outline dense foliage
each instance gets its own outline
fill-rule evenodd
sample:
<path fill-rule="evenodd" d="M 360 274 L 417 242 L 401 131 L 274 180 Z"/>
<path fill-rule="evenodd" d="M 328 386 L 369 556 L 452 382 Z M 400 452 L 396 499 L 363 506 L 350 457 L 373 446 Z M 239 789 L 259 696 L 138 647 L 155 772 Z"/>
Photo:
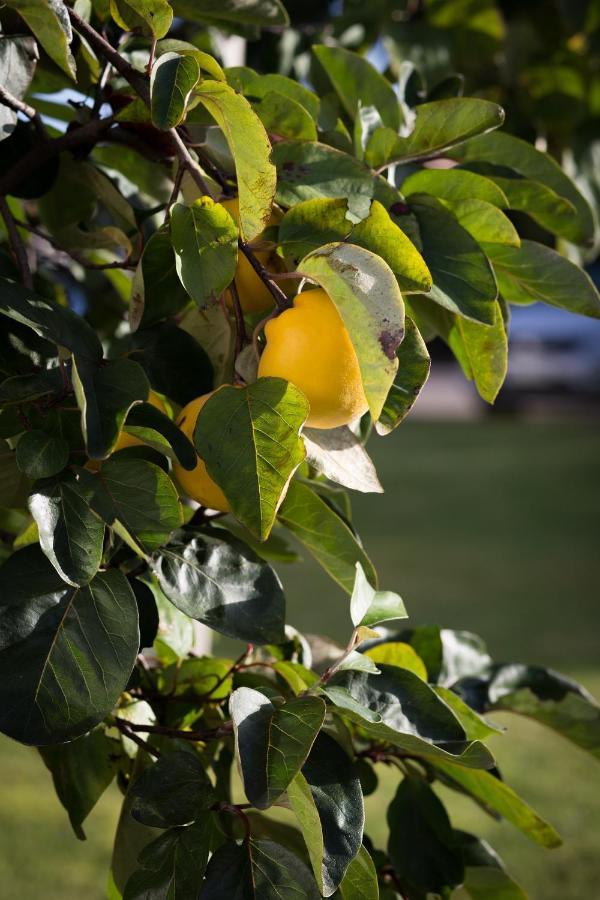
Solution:
<path fill-rule="evenodd" d="M 429 374 L 428 341 L 444 340 L 485 401 L 493 402 L 505 378 L 510 305 L 541 301 L 598 319 L 600 298 L 590 278 L 560 250 L 592 247 L 597 223 L 586 200 L 553 157 L 502 129 L 504 110 L 491 99 L 463 96 L 462 78 L 421 76 L 412 62 L 396 84 L 341 39 L 358 10 L 349 2 L 339 20 L 314 18 L 326 42 L 313 44 L 296 9 L 292 29 L 279 0 L 90 0 L 5 0 L 0 38 L 0 371 L 0 730 L 21 743 L 38 746 L 77 836 L 103 790 L 116 778 L 124 796 L 108 889 L 110 898 L 406 898 L 449 897 L 460 884 L 473 900 L 525 897 L 489 844 L 454 828 L 434 786 L 449 786 L 547 848 L 560 844 L 559 834 L 504 782 L 485 740 L 501 729 L 488 716 L 497 710 L 529 715 L 598 757 L 600 750 L 600 709 L 583 688 L 552 671 L 491 660 L 481 639 L 469 633 L 397 624 L 408 616 L 400 596 L 383 588 L 352 523 L 349 490 L 382 491 L 365 446 L 372 432 L 386 436 L 406 418 Z M 295 563 L 301 544 L 349 595 L 347 647 L 300 633 L 286 624 L 284 594 L 273 564 Z M 387 804 L 388 846 L 372 846 L 362 798 L 378 789 L 377 764 L 396 768 L 399 785 Z M 221 67 L 225 31 L 256 39 L 264 28 L 268 37 L 249 47 L 257 67 Z M 245 643 L 236 659 L 207 655 L 207 629 Z M 395 30 L 394 5 L 383 2 L 364 41 Z M 426 3 L 433 27 L 450 28 L 448 3 Z M 485 8 L 475 20 L 489 39 L 495 3 L 455 5 Z M 286 53 L 288 72 L 305 70 L 303 82 L 272 71 Z"/>

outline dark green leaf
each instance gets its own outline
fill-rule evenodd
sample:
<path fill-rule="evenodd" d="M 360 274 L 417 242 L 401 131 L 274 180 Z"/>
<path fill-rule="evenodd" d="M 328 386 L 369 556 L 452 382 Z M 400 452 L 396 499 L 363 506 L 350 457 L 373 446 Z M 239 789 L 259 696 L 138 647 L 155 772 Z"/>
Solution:
<path fill-rule="evenodd" d="M 189 898 L 195 900 L 199 895 L 208 860 L 213 832 L 211 813 L 205 813 L 200 815 L 194 823 L 187 827 L 171 829 L 144 847 L 138 859 L 143 868 L 133 873 L 127 883 L 122 900 L 162 900 L 166 897 Z"/>
<path fill-rule="evenodd" d="M 492 325 L 495 320 L 495 302 L 498 291 L 489 261 L 477 243 L 444 206 L 433 198 L 421 194 L 418 199 L 413 198 L 412 207 L 418 219 L 423 245 L 423 255 L 433 277 L 433 288 L 427 297 L 451 312 L 484 324 Z"/>
<path fill-rule="evenodd" d="M 134 593 L 138 610 L 140 637 L 140 652 L 145 648 L 151 648 L 158 633 L 159 623 L 159 615 L 156 600 L 153 592 L 147 584 L 139 579 L 128 575 L 129 583 Z"/>
<path fill-rule="evenodd" d="M 440 628 L 436 626 L 421 626 L 411 631 L 402 633 L 400 639 L 409 641 L 426 665 L 430 681 L 451 687 L 459 678 L 482 675 L 489 670 L 491 659 L 481 638 L 469 632 Z"/>
<path fill-rule="evenodd" d="M 288 789 L 289 801 L 301 828 L 317 883 L 323 896 L 330 897 L 341 883 L 350 864 L 357 855 L 361 847 L 364 823 L 364 806 L 360 781 L 349 758 L 336 741 L 323 731 L 317 738 L 307 761 Z"/>
<path fill-rule="evenodd" d="M 126 458 L 118 454 L 105 462 L 95 477 L 95 489 L 92 502 L 95 510 L 104 520 L 111 527 L 136 550 L 144 554 L 151 553 L 167 542 L 170 534 L 182 524 L 181 509 L 177 492 L 169 476 L 161 469 L 152 463 L 142 459 Z"/>
<path fill-rule="evenodd" d="M 275 91 L 267 91 L 259 102 L 255 104 L 255 109 L 267 132 L 282 138 L 312 141 L 317 141 L 317 127 L 314 119 L 306 109 L 294 99 Z"/>
<path fill-rule="evenodd" d="M 172 5 L 176 15 L 189 19 L 194 22 L 231 22 L 237 25 L 257 25 L 263 27 L 284 26 L 290 23 L 283 4 L 278 0 L 173 0 Z"/>
<path fill-rule="evenodd" d="M 308 401 L 294 385 L 279 378 L 261 378 L 244 388 L 222 387 L 205 404 L 198 417 L 195 430 L 195 444 L 211 478 L 221 487 L 236 517 L 256 536 L 263 540 L 268 536 L 290 479 L 306 454 L 299 432 L 309 413 Z"/>
<path fill-rule="evenodd" d="M 351 621 L 355 627 L 363 626 L 372 627 L 383 622 L 407 618 L 407 613 L 403 601 L 397 594 L 387 591 L 375 591 L 369 582 L 360 563 L 356 563 L 356 575 L 350 602 Z"/>
<path fill-rule="evenodd" d="M 4 439 L 0 439 L 0 506 L 8 509 L 25 506 L 30 486 L 30 481 L 20 471 L 16 463 L 16 453 Z M 8 430 L 12 431 L 14 427 L 18 432 L 22 426 L 18 423 Z"/>
<path fill-rule="evenodd" d="M 573 263 L 550 248 L 532 241 L 524 240 L 519 248 L 495 245 L 488 248 L 502 297 L 509 302 L 525 304 L 540 301 L 584 315 L 600 319 L 600 294 L 588 274 Z"/>
<path fill-rule="evenodd" d="M 225 843 L 216 852 L 210 860 L 204 885 L 199 900 L 222 900 L 226 897 L 238 900 L 297 900 L 301 897 L 307 900 L 318 900 L 319 894 L 311 874 L 303 862 L 287 849 L 271 841 L 248 839 L 240 843 Z"/>
<path fill-rule="evenodd" d="M 424 896 L 432 892 L 443 896 L 463 882 L 464 870 L 461 848 L 443 805 L 426 781 L 417 777 L 407 777 L 402 781 L 388 810 L 387 817 L 389 829 L 388 853 L 394 869 L 400 880 L 418 891 Z"/>
<path fill-rule="evenodd" d="M 38 528 L 41 548 L 63 580 L 74 586 L 81 586 L 88 583 L 98 570 L 102 558 L 104 531 L 104 524 L 90 507 L 93 491 L 88 479 L 68 471 L 60 476 L 35 483 L 27 504 Z"/>
<path fill-rule="evenodd" d="M 135 661 L 139 644 L 137 608 L 134 596 L 124 575 L 116 569 L 100 573 L 84 588 L 73 588 L 62 581 L 36 544 L 13 554 L 0 570 L 0 599 L 2 626 L 0 633 L 0 730 L 23 743 L 41 745 L 71 740 L 88 731 L 108 714 L 127 683 Z"/>
<path fill-rule="evenodd" d="M 187 292 L 200 307 L 215 301 L 231 282 L 235 274 L 238 255 L 238 232 L 236 224 L 227 210 L 220 204 L 212 202 L 209 198 L 202 198 L 189 207 L 182 204 L 175 204 L 171 212 L 171 238 L 176 257 L 176 269 L 180 280 Z"/>
<path fill-rule="evenodd" d="M 65 440 L 59 436 L 55 436 L 38 430 L 33 430 L 24 433 L 18 443 L 16 453 L 16 459 L 19 469 L 31 479 L 44 478 L 52 476 L 62 471 L 68 462 L 69 454 L 69 447 Z"/>
<path fill-rule="evenodd" d="M 528 900 L 527 896 L 520 886 L 506 872 L 502 861 L 487 842 L 467 833 L 458 831 L 456 834 L 460 842 L 466 868 L 463 889 L 473 900 Z"/>
<path fill-rule="evenodd" d="M 577 217 L 577 212 L 571 201 L 557 193 L 543 183 L 519 177 L 507 177 L 493 175 L 495 183 L 499 185 L 507 198 L 507 208 L 524 212 L 545 228 L 559 235 L 566 230 L 569 234 Z M 501 173 L 506 170 L 499 168 Z"/>
<path fill-rule="evenodd" d="M 282 95 L 294 101 L 304 107 L 313 120 L 317 120 L 319 115 L 320 101 L 317 95 L 305 86 L 294 79 L 272 72 L 260 76 L 248 69 L 249 76 L 243 90 L 244 94 L 250 98 L 262 99 L 268 94 L 272 92 Z M 231 74 L 234 70 L 230 68 L 227 72 Z"/>
<path fill-rule="evenodd" d="M 57 795 L 68 814 L 71 825 L 78 838 L 84 840 L 85 834 L 81 826 L 117 773 L 119 761 L 119 748 L 117 743 L 107 737 L 103 728 L 99 727 L 69 743 L 42 748 L 40 752 L 43 760 L 52 775 L 54 785 Z"/>
<path fill-rule="evenodd" d="M 62 0 L 6 0 L 6 5 L 10 8 L 15 9 L 25 21 L 50 58 L 69 76 L 75 80 L 75 61 L 71 52 L 70 46 L 72 39 L 72 29 L 66 5 Z"/>
<path fill-rule="evenodd" d="M 355 576 L 355 564 L 360 562 L 370 582 L 376 584 L 377 577 L 372 564 L 365 552 L 348 526 L 327 503 L 306 485 L 296 481 L 292 481 L 278 515 L 280 522 L 288 528 L 308 549 L 333 579 L 348 593 L 352 592 Z"/>
<path fill-rule="evenodd" d="M 131 815 L 139 822 L 157 828 L 165 828 L 176 825 L 184 825 L 193 821 L 199 813 L 210 808 L 216 800 L 216 796 L 200 759 L 195 752 L 181 750 L 162 755 L 157 762 L 143 772 L 130 788 L 131 802 Z"/>
<path fill-rule="evenodd" d="M 126 31 L 135 31 L 156 39 L 164 37 L 170 28 L 173 17 L 173 11 L 167 0 L 110 0 L 110 11 L 111 15 L 118 25 Z"/>
<path fill-rule="evenodd" d="M 0 83 L 14 97 L 20 100 L 24 97 L 34 73 L 39 56 L 35 40 L 28 36 L 0 36 Z M 14 131 L 17 121 L 17 113 L 7 106 L 1 103 L 0 108 L 0 141 L 9 136 Z"/>
<path fill-rule="evenodd" d="M 168 130 L 180 124 L 185 117 L 187 104 L 191 93 L 200 77 L 200 69 L 198 63 L 192 55 L 182 55 L 172 52 L 167 52 L 160 56 L 153 66 L 150 82 L 151 110 L 151 116 L 153 125 L 162 130 Z"/>
<path fill-rule="evenodd" d="M 495 725 L 482 717 L 453 691 L 446 687 L 436 686 L 434 689 L 436 693 L 450 708 L 460 722 L 464 729 L 468 740 L 482 740 L 495 733 L 503 733 L 504 729 Z M 390 644 L 390 647 L 408 646 L 410 645 Z M 370 652 L 375 654 L 374 658 L 377 659 L 376 653 L 378 648 Z"/>
<path fill-rule="evenodd" d="M 260 809 L 268 808 L 276 802 L 303 766 L 325 718 L 325 705 L 322 699 L 310 696 L 293 698 L 282 705 L 275 705 L 263 694 L 251 688 L 240 687 L 230 697 L 229 707 L 234 726 L 237 750 L 245 792 L 251 804 Z"/>
<path fill-rule="evenodd" d="M 130 323 L 133 330 L 153 325 L 163 319 L 180 312 L 189 302 L 189 297 L 177 275 L 174 250 L 168 230 L 164 228 L 156 231 L 146 243 L 133 279 L 130 306 Z"/>
<path fill-rule="evenodd" d="M 75 357 L 72 370 L 73 382 L 78 406 L 81 411 L 82 427 L 88 454 L 92 459 L 106 459 L 115 447 L 128 412 L 135 403 L 146 400 L 150 390 L 150 385 L 142 367 L 132 359 L 124 358 L 109 361 L 102 365 Z"/>
<path fill-rule="evenodd" d="M 273 569 L 244 544 L 232 538 L 220 539 L 208 534 L 186 534 L 178 537 L 162 550 L 155 563 L 155 571 L 163 591 L 175 606 L 191 617 L 228 636 L 255 643 L 281 642 L 284 636 L 285 602 L 280 582 Z"/>
<path fill-rule="evenodd" d="M 382 409 L 379 419 L 375 425 L 378 434 L 387 434 L 399 425 L 411 410 L 429 375 L 431 361 L 427 347 L 417 327 L 408 315 L 405 319 L 405 335 L 396 352 L 399 362 L 399 367 Z"/>
<path fill-rule="evenodd" d="M 191 470 L 197 465 L 197 455 L 194 447 L 183 433 L 168 416 L 151 403 L 140 403 L 132 407 L 127 417 L 125 428 L 126 432 L 141 439 L 147 444 L 174 458 L 187 470 Z"/>
<path fill-rule="evenodd" d="M 364 844 L 348 867 L 338 889 L 341 900 L 379 900 L 379 891 L 377 873 L 374 863 Z"/>
<path fill-rule="evenodd" d="M 63 390 L 63 377 L 59 368 L 55 367 L 38 372 L 10 377 L 4 380 L 0 385 L 0 406 L 6 406 L 34 401 L 42 398 L 60 394 Z"/>

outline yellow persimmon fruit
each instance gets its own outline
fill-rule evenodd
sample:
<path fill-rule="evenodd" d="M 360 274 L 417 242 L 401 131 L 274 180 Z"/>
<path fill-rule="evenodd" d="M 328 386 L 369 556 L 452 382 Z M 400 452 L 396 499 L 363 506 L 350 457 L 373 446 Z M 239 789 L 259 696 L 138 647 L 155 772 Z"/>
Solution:
<path fill-rule="evenodd" d="M 357 357 L 348 332 L 334 304 L 323 289 L 313 289 L 297 295 L 292 307 L 267 323 L 264 330 L 266 345 L 259 362 L 258 377 L 273 376 L 286 379 L 302 391 L 310 402 L 310 414 L 306 423 L 310 427 L 328 429 L 347 424 L 367 411 L 368 404 L 364 391 Z"/>
<path fill-rule="evenodd" d="M 173 464 L 173 470 L 178 482 L 186 495 L 200 503 L 206 507 L 224 512 L 229 512 L 230 508 L 228 501 L 220 488 L 209 475 L 203 460 L 198 456 L 198 462 L 193 470 L 187 470 L 178 464 Z M 194 443 L 194 432 L 198 416 L 202 408 L 213 392 L 209 392 L 191 401 L 180 412 L 176 424 L 192 443 Z"/>
<path fill-rule="evenodd" d="M 123 430 L 120 435 L 114 448 L 113 453 L 134 446 L 144 446 L 144 442 L 140 439 L 130 434 Z M 151 390 L 146 401 L 162 412 L 167 414 L 167 409 L 165 404 L 161 397 L 155 392 Z"/>
<path fill-rule="evenodd" d="M 248 313 L 255 313 L 271 309 L 273 305 L 273 297 L 262 280 L 256 273 L 240 249 L 234 280 L 243 312 Z M 281 270 L 281 265 L 277 256 L 271 250 L 255 250 L 254 253 L 258 261 L 264 266 L 272 270 Z M 222 200 L 221 203 L 239 226 L 239 201 L 237 197 Z M 278 224 L 279 219 L 274 213 L 269 220 L 268 225 Z"/>

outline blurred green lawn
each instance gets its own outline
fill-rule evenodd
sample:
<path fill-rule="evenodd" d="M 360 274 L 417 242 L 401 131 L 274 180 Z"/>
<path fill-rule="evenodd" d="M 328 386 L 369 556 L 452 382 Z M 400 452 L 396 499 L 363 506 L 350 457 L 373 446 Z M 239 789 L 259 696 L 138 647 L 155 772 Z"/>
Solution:
<path fill-rule="evenodd" d="M 575 676 L 600 698 L 600 630 L 598 626 L 598 511 L 600 507 L 600 427 L 581 424 L 545 425 L 499 420 L 470 423 L 406 423 L 394 436 L 372 442 L 371 451 L 387 494 L 382 497 L 353 495 L 355 522 L 380 573 L 381 585 L 402 593 L 413 622 L 471 628 L 484 636 L 494 656 L 552 665 Z M 597 896 L 600 879 L 600 769 L 590 758 L 555 735 L 521 718 L 498 717 L 510 730 L 493 744 L 507 780 L 564 834 L 566 845 L 556 852 L 539 849 L 507 824 L 493 822 L 465 799 L 448 795 L 454 823 L 463 828 L 477 829 L 494 844 L 534 900 L 580 900 Z M 0 769 L 4 787 L 0 815 L 0 896 L 5 900 L 73 900 L 102 898 L 119 800 L 116 787 L 107 792 L 86 824 L 88 841 L 82 845 L 71 834 L 65 814 L 51 792 L 50 778 L 36 754 L 5 739 L 0 741 Z M 342 640 L 348 633 L 347 600 L 311 561 L 303 569 L 281 568 L 288 596 L 288 620 L 302 630 L 323 632 Z M 367 801 L 369 832 L 377 844 L 384 838 L 381 810 L 395 786 L 395 775 L 382 767 L 380 791 Z"/>

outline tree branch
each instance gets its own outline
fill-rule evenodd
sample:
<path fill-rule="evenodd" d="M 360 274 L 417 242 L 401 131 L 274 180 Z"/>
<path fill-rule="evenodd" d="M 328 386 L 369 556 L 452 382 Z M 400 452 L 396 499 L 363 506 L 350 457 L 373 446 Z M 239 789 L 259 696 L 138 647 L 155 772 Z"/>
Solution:
<path fill-rule="evenodd" d="M 7 89 L 0 85 L 0 104 L 6 106 L 15 112 L 19 112 L 23 114 L 32 121 L 41 137 L 47 138 L 47 134 L 40 116 L 38 112 L 32 107 L 22 100 L 12 95 Z"/>
<path fill-rule="evenodd" d="M 143 724 L 137 724 L 115 717 L 118 727 L 126 727 L 132 731 L 162 735 L 169 737 L 178 738 L 198 742 L 205 742 L 227 736 L 231 735 L 233 728 L 232 722 L 227 722 L 218 728 L 201 731 L 193 731 L 183 730 L 161 725 Z"/>
<path fill-rule="evenodd" d="M 26 248 L 19 234 L 15 221 L 3 195 L 0 199 L 0 213 L 5 223 L 13 253 L 20 272 L 24 286 L 29 289 L 33 289 L 33 282 L 28 260 Z"/>
<path fill-rule="evenodd" d="M 19 219 L 13 219 L 18 228 L 23 228 L 46 242 L 59 252 L 67 255 L 84 268 L 92 270 L 122 269 L 133 270 L 136 268 L 136 264 L 128 259 L 122 261 L 118 261 L 107 263 L 96 263 L 90 262 L 84 259 L 63 247 L 53 238 L 34 226 Z"/>

